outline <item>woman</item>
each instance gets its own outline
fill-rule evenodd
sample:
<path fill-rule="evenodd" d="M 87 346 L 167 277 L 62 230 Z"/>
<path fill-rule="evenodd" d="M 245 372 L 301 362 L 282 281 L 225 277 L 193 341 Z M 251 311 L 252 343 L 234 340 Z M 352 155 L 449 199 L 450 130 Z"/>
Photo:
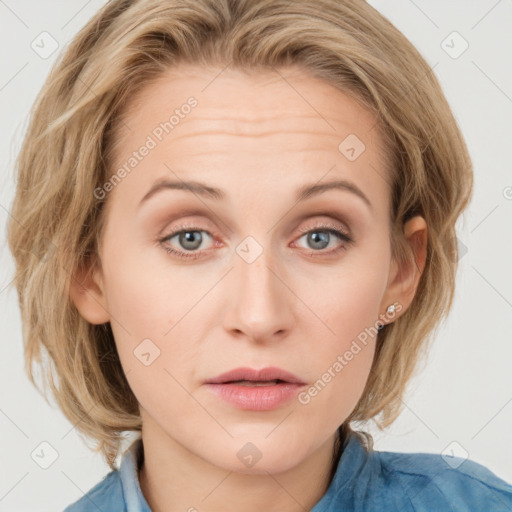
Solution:
<path fill-rule="evenodd" d="M 49 384 L 67 418 L 94 440 L 113 471 L 65 511 L 294 510 L 509 510 L 512 506 L 512 487 L 480 464 L 431 454 L 376 452 L 369 435 L 351 430 L 350 423 L 378 417 L 383 429 L 400 413 L 401 396 L 435 327 L 451 308 L 457 264 L 456 220 L 469 204 L 472 190 L 471 161 L 464 141 L 434 74 L 409 41 L 372 7 L 362 1 L 113 1 L 109 2 L 77 35 L 43 87 L 18 162 L 18 182 L 8 240 L 17 264 L 16 282 L 25 328 L 28 367 L 46 347 L 54 364 L 55 376 L 46 368 Z M 140 438 L 121 454 L 122 433 L 140 431 Z"/>

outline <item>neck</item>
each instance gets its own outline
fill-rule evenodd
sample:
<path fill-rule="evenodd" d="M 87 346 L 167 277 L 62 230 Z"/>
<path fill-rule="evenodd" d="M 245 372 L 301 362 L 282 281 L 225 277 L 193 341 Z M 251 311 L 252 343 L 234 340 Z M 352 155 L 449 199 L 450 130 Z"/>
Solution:
<path fill-rule="evenodd" d="M 243 510 L 247 512 L 272 511 L 302 512 L 309 510 L 318 502 L 325 493 L 334 475 L 341 453 L 342 439 L 338 439 L 338 433 L 332 436 L 315 451 L 297 465 L 279 473 L 253 474 L 238 473 L 214 465 L 192 452 L 160 430 L 155 431 L 143 428 L 142 436 L 143 446 L 143 457 L 139 471 L 139 480 L 142 492 L 153 512 L 195 511 L 210 512 L 221 510 L 227 512 Z"/>

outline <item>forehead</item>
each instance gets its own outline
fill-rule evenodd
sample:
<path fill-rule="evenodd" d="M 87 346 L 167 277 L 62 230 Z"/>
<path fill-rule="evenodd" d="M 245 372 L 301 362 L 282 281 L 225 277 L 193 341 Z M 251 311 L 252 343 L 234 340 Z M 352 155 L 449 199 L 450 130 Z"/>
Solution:
<path fill-rule="evenodd" d="M 123 120 L 132 123 L 124 134 L 129 139 L 133 131 L 148 130 L 151 126 L 147 122 L 167 119 L 191 97 L 197 99 L 198 105 L 189 117 L 189 121 L 200 120 L 204 123 L 210 121 L 217 126 L 223 125 L 225 130 L 232 128 L 240 135 L 269 131 L 274 127 L 288 123 L 300 132 L 300 123 L 306 123 L 305 129 L 316 128 L 313 132 L 320 132 L 323 127 L 324 134 L 339 137 L 343 135 L 343 128 L 359 129 L 361 137 L 375 129 L 376 121 L 374 114 L 348 93 L 343 92 L 324 80 L 314 77 L 305 69 L 295 66 L 279 69 L 242 70 L 229 68 L 201 67 L 183 64 L 166 71 L 131 97 L 125 106 Z M 182 118 L 181 127 L 185 124 Z"/>
<path fill-rule="evenodd" d="M 224 182 L 227 187 L 236 185 L 236 179 L 253 180 L 261 186 L 285 179 L 291 184 L 319 179 L 328 173 L 330 178 L 349 178 L 376 200 L 387 191 L 385 170 L 387 163 L 385 148 L 374 115 L 351 96 L 298 67 L 267 70 L 245 71 L 228 68 L 202 67 L 181 65 L 165 72 L 155 81 L 147 85 L 129 100 L 124 112 L 123 121 L 119 126 L 113 172 L 151 138 L 155 144 L 130 176 L 130 187 L 134 202 L 155 179 L 170 175 L 169 167 L 185 170 L 188 178 L 202 178 L 207 175 L 210 183 Z M 193 97 L 196 103 L 193 108 L 182 108 Z M 226 179 L 231 171 L 233 179 Z"/>

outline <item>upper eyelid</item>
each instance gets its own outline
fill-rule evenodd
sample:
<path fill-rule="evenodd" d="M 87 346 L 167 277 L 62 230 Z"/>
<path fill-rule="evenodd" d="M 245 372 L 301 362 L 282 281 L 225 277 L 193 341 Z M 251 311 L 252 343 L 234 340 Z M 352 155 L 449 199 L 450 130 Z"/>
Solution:
<path fill-rule="evenodd" d="M 319 221 L 312 226 L 304 227 L 299 228 L 299 232 L 302 233 L 308 232 L 312 230 L 319 229 L 328 229 L 330 228 L 341 231 L 347 234 L 351 234 L 351 230 L 344 225 L 346 224 L 339 221 L 325 220 L 323 221 Z"/>
<path fill-rule="evenodd" d="M 231 236 L 236 226 L 221 213 L 220 215 L 213 212 L 210 208 L 202 206 L 191 206 L 186 204 L 176 204 L 172 209 L 167 211 L 165 216 L 167 219 L 163 225 L 163 217 L 159 223 L 162 222 L 161 227 L 159 230 L 160 234 L 168 230 L 170 223 L 182 223 L 181 218 L 196 218 L 198 219 L 184 221 L 187 224 L 205 224 L 213 229 L 205 229 L 217 235 L 225 231 Z M 349 235 L 352 235 L 352 228 L 358 226 L 360 216 L 353 212 L 349 206 L 347 211 L 339 205 L 319 204 L 316 203 L 305 208 L 305 211 L 290 220 L 286 220 L 283 216 L 276 224 L 297 225 L 306 222 L 324 222 L 335 223 L 335 229 L 340 229 Z M 285 228 L 284 231 L 289 235 L 292 228 Z"/>
<path fill-rule="evenodd" d="M 326 225 L 349 232 L 351 231 L 346 220 L 341 220 L 335 217 L 343 217 L 342 213 L 323 211 L 316 213 L 312 213 L 308 215 L 301 216 L 296 220 L 301 224 L 310 222 L 314 224 L 310 229 L 314 229 L 318 226 Z M 195 229 L 219 233 L 216 227 L 210 230 L 209 228 L 204 229 L 198 225 L 204 223 L 213 226 L 213 222 L 208 219 L 208 216 L 196 211 L 190 213 L 186 211 L 184 216 L 201 217 L 201 220 L 177 221 L 180 225 L 175 228 L 176 231 L 183 229 Z M 232 229 L 227 230 L 232 234 Z M 164 231 L 168 228 L 168 223 L 167 226 Z"/>

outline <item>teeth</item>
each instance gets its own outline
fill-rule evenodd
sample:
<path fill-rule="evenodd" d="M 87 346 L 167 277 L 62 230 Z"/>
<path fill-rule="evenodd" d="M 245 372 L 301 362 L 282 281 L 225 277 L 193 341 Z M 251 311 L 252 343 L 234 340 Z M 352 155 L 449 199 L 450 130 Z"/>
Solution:
<path fill-rule="evenodd" d="M 279 380 L 267 381 L 253 381 L 241 380 L 239 381 L 233 381 L 232 383 L 244 386 L 269 386 L 278 384 Z"/>

